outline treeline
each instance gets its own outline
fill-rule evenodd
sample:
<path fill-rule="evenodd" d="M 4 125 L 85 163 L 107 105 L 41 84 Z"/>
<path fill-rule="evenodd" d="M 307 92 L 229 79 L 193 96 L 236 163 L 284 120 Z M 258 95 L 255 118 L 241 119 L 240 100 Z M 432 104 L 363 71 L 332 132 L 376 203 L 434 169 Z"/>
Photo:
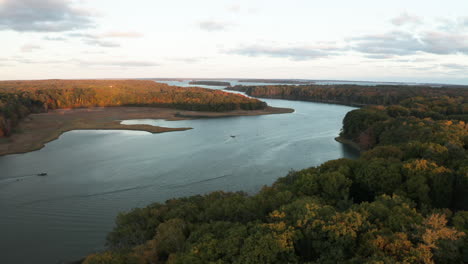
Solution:
<path fill-rule="evenodd" d="M 464 144 L 468 141 L 467 133 L 468 129 L 468 97 L 458 97 L 452 98 L 447 96 L 430 98 L 419 96 L 412 98 L 403 100 L 400 105 L 382 106 L 369 106 L 349 112 L 345 117 L 343 121 L 343 129 L 341 133 L 342 137 L 354 141 L 364 150 L 372 148 L 380 145 L 401 144 L 413 141 L 417 141 L 425 143 L 434 143 L 447 146 L 462 148 Z"/>
<path fill-rule="evenodd" d="M 229 86 L 231 85 L 230 82 L 216 81 L 190 81 L 189 84 L 192 85 L 202 85 L 219 86 Z"/>
<path fill-rule="evenodd" d="M 12 133 L 12 129 L 18 124 L 21 119 L 25 117 L 31 113 L 35 113 L 44 111 L 44 106 L 43 102 L 33 99 L 20 93 L 4 93 L 0 92 L 0 137 L 8 136 Z"/>
<path fill-rule="evenodd" d="M 251 96 L 265 98 L 283 99 L 320 102 L 349 105 L 353 106 L 376 105 L 391 105 L 398 104 L 403 100 L 422 95 L 426 97 L 439 97 L 443 96 L 468 98 L 468 89 L 462 88 L 445 87 L 435 88 L 427 86 L 386 85 L 369 86 L 351 85 L 269 85 L 267 86 L 234 86 L 227 89 L 230 90 L 241 91 Z"/>
<path fill-rule="evenodd" d="M 282 79 L 242 79 L 238 81 L 241 83 L 245 82 L 256 83 L 274 83 L 279 84 L 277 83 L 288 84 L 313 84 L 314 82 L 315 81 L 304 80 L 300 80 Z"/>
<path fill-rule="evenodd" d="M 330 161 L 319 166 L 291 173 L 279 179 L 270 187 L 265 187 L 257 194 L 215 192 L 207 195 L 175 199 L 119 214 L 114 230 L 107 236 L 109 250 L 88 256 L 84 264 L 123 263 L 313 263 L 385 264 L 402 263 L 439 264 L 468 263 L 468 127 L 464 120 L 466 112 L 466 96 L 422 96 L 401 100 L 401 105 L 371 106 L 352 111 L 345 117 L 342 137 L 355 141 L 368 149 L 358 160 L 342 159 Z"/>
<path fill-rule="evenodd" d="M 0 81 L 0 136 L 6 136 L 10 135 L 18 121 L 30 113 L 44 112 L 49 109 L 68 108 L 77 108 L 101 106 L 143 106 L 166 107 L 197 111 L 214 111 L 218 112 L 235 110 L 239 109 L 250 110 L 262 109 L 267 106 L 264 102 L 237 94 L 229 93 L 223 91 L 198 88 L 189 88 L 175 87 L 150 81 L 128 80 L 46 80 L 42 81 Z"/>

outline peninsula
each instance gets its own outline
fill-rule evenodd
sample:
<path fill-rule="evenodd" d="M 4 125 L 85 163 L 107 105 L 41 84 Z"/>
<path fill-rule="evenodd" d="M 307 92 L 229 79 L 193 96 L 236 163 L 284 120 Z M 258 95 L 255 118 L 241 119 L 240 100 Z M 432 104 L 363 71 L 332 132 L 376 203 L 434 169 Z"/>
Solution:
<path fill-rule="evenodd" d="M 175 87 L 148 81 L 127 80 L 123 81 L 107 80 L 49 80 L 45 81 L 14 81 L 0 82 L 0 155 L 29 152 L 40 149 L 47 143 L 59 137 L 62 133 L 73 130 L 136 130 L 157 133 L 186 130 L 192 128 L 170 128 L 145 125 L 123 125 L 119 121 L 133 119 L 161 119 L 172 120 L 274 114 L 294 112 L 290 109 L 269 107 L 262 101 L 237 94 L 229 93 L 222 91 L 199 88 L 187 88 Z"/>

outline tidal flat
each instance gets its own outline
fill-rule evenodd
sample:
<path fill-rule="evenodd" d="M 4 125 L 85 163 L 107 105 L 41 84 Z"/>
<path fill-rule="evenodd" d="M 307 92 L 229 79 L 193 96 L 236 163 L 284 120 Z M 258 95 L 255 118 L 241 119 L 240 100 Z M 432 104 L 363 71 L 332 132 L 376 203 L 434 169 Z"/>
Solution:
<path fill-rule="evenodd" d="M 53 110 L 46 113 L 32 114 L 20 122 L 12 136 L 0 141 L 0 156 L 4 155 L 24 153 L 41 149 L 47 143 L 56 139 L 63 133 L 74 130 L 125 130 L 144 131 L 152 133 L 158 133 L 189 130 L 191 127 L 174 128 L 146 125 L 142 124 L 130 125 L 121 124 L 121 120 L 142 119 L 161 119 L 174 121 L 201 118 L 214 118 L 236 116 L 249 116 L 288 113 L 294 112 L 294 109 L 269 107 L 261 110 L 238 110 L 226 112 L 210 112 L 188 111 L 166 108 L 144 107 L 96 107 L 92 108 L 66 109 Z"/>

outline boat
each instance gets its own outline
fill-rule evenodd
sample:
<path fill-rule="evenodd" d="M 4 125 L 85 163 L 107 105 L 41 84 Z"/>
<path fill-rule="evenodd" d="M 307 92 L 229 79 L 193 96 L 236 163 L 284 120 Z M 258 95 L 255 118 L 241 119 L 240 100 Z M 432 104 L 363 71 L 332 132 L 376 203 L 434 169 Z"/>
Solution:
<path fill-rule="evenodd" d="M 37 176 L 47 176 L 47 173 L 43 173 L 45 172 L 37 174 Z"/>
<path fill-rule="evenodd" d="M 229 136 L 232 138 L 233 138 L 237 137 L 234 135 Z"/>

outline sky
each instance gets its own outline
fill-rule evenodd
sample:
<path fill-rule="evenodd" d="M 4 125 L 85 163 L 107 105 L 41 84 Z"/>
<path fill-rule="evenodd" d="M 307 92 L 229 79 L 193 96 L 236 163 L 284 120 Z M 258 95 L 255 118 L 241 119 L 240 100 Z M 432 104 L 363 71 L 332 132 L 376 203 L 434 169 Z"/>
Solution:
<path fill-rule="evenodd" d="M 386 1 L 364 0 L 287 0 L 124 0 L 0 0 L 0 80 L 27 79 L 137 78 L 235 78 L 308 79 L 422 82 L 468 84 L 468 0 L 400 0 Z"/>

